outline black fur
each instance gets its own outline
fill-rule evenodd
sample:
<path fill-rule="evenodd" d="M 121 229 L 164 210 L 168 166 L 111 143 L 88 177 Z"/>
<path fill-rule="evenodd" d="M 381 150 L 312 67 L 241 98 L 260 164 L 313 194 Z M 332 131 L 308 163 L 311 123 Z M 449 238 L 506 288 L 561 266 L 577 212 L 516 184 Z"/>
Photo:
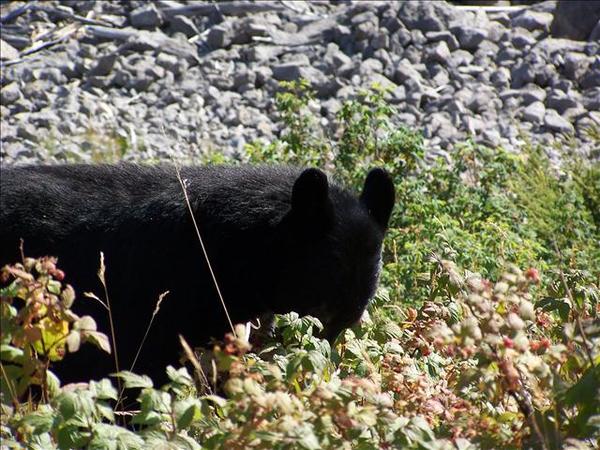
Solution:
<path fill-rule="evenodd" d="M 109 334 L 107 313 L 98 303 L 81 295 L 87 290 L 103 296 L 97 276 L 100 250 L 105 253 L 108 289 L 116 325 L 116 336 L 121 368 L 129 368 L 160 294 L 168 290 L 135 369 L 162 380 L 166 364 L 176 364 L 179 351 L 177 334 L 181 332 L 192 345 L 204 344 L 212 337 L 221 338 L 229 328 L 199 244 L 179 181 L 172 166 L 112 165 L 73 165 L 2 168 L 0 204 L 0 264 L 19 261 L 19 239 L 23 237 L 27 256 L 54 255 L 79 295 L 74 307 L 76 313 L 93 315 L 102 331 Z M 183 167 L 181 171 L 199 227 L 224 298 L 234 323 L 241 323 L 263 314 L 294 312 L 317 315 L 325 324 L 325 336 L 332 340 L 344 329 L 359 319 L 375 289 L 380 258 L 381 244 L 394 201 L 394 189 L 388 174 L 377 168 L 369 173 L 360 200 L 331 181 L 320 170 L 283 167 L 219 166 L 215 167 Z M 114 370 L 113 359 L 88 345 L 55 367 L 62 381 L 81 381 L 104 376 Z"/>

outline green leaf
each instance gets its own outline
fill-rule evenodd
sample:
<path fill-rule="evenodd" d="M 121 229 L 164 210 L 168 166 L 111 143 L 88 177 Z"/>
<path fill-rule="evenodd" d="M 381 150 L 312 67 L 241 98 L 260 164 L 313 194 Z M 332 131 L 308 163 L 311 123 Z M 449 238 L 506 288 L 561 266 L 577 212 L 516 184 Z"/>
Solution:
<path fill-rule="evenodd" d="M 52 411 L 48 408 L 42 409 L 41 408 L 37 411 L 29 414 L 23 417 L 21 421 L 22 424 L 32 428 L 33 430 L 33 434 L 40 434 L 50 432 L 54 421 L 54 416 Z"/>
<path fill-rule="evenodd" d="M 138 375 L 132 372 L 128 371 L 121 371 L 111 375 L 122 379 L 124 382 L 124 388 L 153 388 L 153 383 L 151 378 L 146 375 Z"/>
<path fill-rule="evenodd" d="M 184 400 L 176 402 L 174 409 L 177 423 L 177 427 L 179 430 L 186 429 L 193 421 L 198 420 L 202 417 L 201 409 L 201 405 L 198 399 L 189 398 Z"/>
<path fill-rule="evenodd" d="M 21 365 L 23 362 L 23 354 L 24 356 L 23 350 L 15 347 L 11 345 L 3 344 L 0 347 L 0 360 L 4 361 L 20 363 Z"/>
<path fill-rule="evenodd" d="M 91 432 L 84 430 L 80 429 L 79 426 L 68 424 L 60 428 L 57 433 L 57 439 L 59 448 L 63 449 L 80 448 L 84 447 L 87 442 L 89 442 L 91 436 Z"/>
<path fill-rule="evenodd" d="M 113 400 L 117 400 L 118 393 L 116 389 L 108 378 L 104 378 L 97 382 L 90 380 L 90 388 L 95 394 L 96 398 L 103 400 L 111 399 Z"/>
<path fill-rule="evenodd" d="M 99 423 L 93 424 L 93 438 L 87 447 L 90 450 L 103 450 L 107 449 L 126 450 L 131 450 L 142 449 L 144 446 L 144 442 L 142 438 L 134 433 L 124 428 L 114 425 Z"/>
<path fill-rule="evenodd" d="M 187 386 L 193 386 L 194 382 L 192 378 L 189 373 L 185 367 L 181 367 L 180 369 L 176 369 L 169 365 L 166 370 L 167 371 L 167 375 L 172 382 L 180 385 Z"/>
<path fill-rule="evenodd" d="M 75 415 L 77 402 L 76 398 L 76 394 L 73 392 L 67 392 L 60 395 L 61 396 L 55 400 L 58 402 L 58 409 L 61 414 L 64 421 L 68 420 Z"/>

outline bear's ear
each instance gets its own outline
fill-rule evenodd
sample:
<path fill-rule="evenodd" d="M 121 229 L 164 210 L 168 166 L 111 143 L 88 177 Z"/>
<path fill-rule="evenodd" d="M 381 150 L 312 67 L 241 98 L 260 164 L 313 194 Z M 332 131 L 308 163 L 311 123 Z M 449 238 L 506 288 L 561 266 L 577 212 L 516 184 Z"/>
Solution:
<path fill-rule="evenodd" d="M 383 230 L 387 229 L 389 219 L 394 205 L 395 197 L 395 189 L 390 175 L 384 170 L 380 168 L 375 168 L 370 171 L 367 176 L 360 199 L 361 203 L 365 206 L 369 214 Z"/>
<path fill-rule="evenodd" d="M 292 190 L 292 209 L 298 211 L 306 211 L 318 209 L 327 202 L 329 189 L 327 177 L 320 169 L 310 168 L 304 170 L 296 180 Z"/>
<path fill-rule="evenodd" d="M 327 176 L 320 169 L 310 168 L 304 170 L 296 180 L 293 186 L 291 202 L 292 204 L 291 212 L 298 218 L 302 218 L 302 222 L 307 226 L 310 224 L 318 229 L 330 227 L 333 217 L 332 207 L 329 198 L 329 186 Z"/>

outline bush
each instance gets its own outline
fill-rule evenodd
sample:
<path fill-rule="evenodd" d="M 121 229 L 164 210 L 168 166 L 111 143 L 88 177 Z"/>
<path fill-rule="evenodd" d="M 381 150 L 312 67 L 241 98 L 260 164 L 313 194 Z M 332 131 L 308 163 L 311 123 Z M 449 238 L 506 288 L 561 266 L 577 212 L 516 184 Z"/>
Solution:
<path fill-rule="evenodd" d="M 63 356 L 65 339 L 76 331 L 85 340 L 93 327 L 81 327 L 68 311 L 71 295 L 52 259 L 32 260 L 5 270 L 2 292 L 2 444 L 16 448 L 138 448 L 157 445 L 163 448 L 351 449 L 408 448 L 514 448 L 571 449 L 597 448 L 600 437 L 600 220 L 600 166 L 566 156 L 561 168 L 554 167 L 539 148 L 529 147 L 520 156 L 466 142 L 452 153 L 449 160 L 425 161 L 425 142 L 417 131 L 391 125 L 394 111 L 385 101 L 387 92 L 376 88 L 343 105 L 334 128 L 324 131 L 313 111 L 316 101 L 307 83 L 285 83 L 276 101 L 284 128 L 279 140 L 267 145 L 256 142 L 248 147 L 247 161 L 310 164 L 326 167 L 343 182 L 358 187 L 368 167 L 383 166 L 393 174 L 399 199 L 386 240 L 380 287 L 360 325 L 346 331 L 333 346 L 315 336 L 321 325 L 316 319 L 289 314 L 276 317 L 274 334 L 255 350 L 244 340 L 230 335 L 198 359 L 188 351 L 194 367 L 194 379 L 183 369 L 166 368 L 171 382 L 157 389 L 147 377 L 125 372 L 118 374 L 126 388 L 138 388 L 139 411 L 128 415 L 126 426 L 114 406 L 121 395 L 108 379 L 85 386 L 48 387 L 40 402 L 18 402 L 28 387 L 43 380 L 50 359 Z M 51 300 L 37 316 L 40 291 Z"/>

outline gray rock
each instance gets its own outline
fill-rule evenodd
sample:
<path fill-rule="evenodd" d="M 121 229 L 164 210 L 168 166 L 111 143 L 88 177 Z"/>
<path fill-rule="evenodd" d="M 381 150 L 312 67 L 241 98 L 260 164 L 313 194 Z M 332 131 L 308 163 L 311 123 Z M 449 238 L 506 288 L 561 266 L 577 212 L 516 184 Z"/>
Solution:
<path fill-rule="evenodd" d="M 590 67 L 586 73 L 581 79 L 580 84 L 583 89 L 587 89 L 600 86 L 600 67 Z"/>
<path fill-rule="evenodd" d="M 326 63 L 333 66 L 336 69 L 344 65 L 352 63 L 352 59 L 339 49 L 339 47 L 334 43 L 330 43 L 324 58 Z"/>
<path fill-rule="evenodd" d="M 513 46 L 517 49 L 523 49 L 531 46 L 537 44 L 537 39 L 527 30 L 523 28 L 517 28 L 513 30 L 513 34 L 511 38 L 511 42 Z"/>
<path fill-rule="evenodd" d="M 11 45 L 3 40 L 1 38 L 0 41 L 0 60 L 14 60 L 18 58 L 19 56 L 19 51 Z"/>
<path fill-rule="evenodd" d="M 501 89 L 505 87 L 509 86 L 511 79 L 511 75 L 510 70 L 504 67 L 501 67 L 494 71 L 490 75 L 490 81 L 497 89 Z"/>
<path fill-rule="evenodd" d="M 162 24 L 162 18 L 154 3 L 150 3 L 133 10 L 130 14 L 130 20 L 132 25 L 137 28 L 148 29 L 152 29 L 157 27 Z"/>
<path fill-rule="evenodd" d="M 407 80 L 411 80 L 419 84 L 422 82 L 422 77 L 420 73 L 416 70 L 413 67 L 406 59 L 402 59 L 396 67 L 394 74 L 393 81 L 399 84 L 406 82 Z"/>
<path fill-rule="evenodd" d="M 399 43 L 401 47 L 405 47 L 411 43 L 412 37 L 411 33 L 405 28 L 401 28 L 391 36 L 392 38 L 392 43 L 394 40 Z"/>
<path fill-rule="evenodd" d="M 302 73 L 301 69 L 306 68 L 306 63 L 302 62 L 289 62 L 272 66 L 271 67 L 272 72 L 275 79 L 281 81 L 291 81 L 296 80 L 302 77 Z"/>
<path fill-rule="evenodd" d="M 548 95 L 546 101 L 546 105 L 550 108 L 554 109 L 561 115 L 568 109 L 572 108 L 576 108 L 581 105 L 574 99 L 561 90 L 555 89 Z"/>
<path fill-rule="evenodd" d="M 452 57 L 449 63 L 449 67 L 456 68 L 462 66 L 469 65 L 473 61 L 474 57 L 471 53 L 465 50 L 460 49 L 452 52 Z"/>
<path fill-rule="evenodd" d="M 442 112 L 443 113 L 436 113 L 430 116 L 429 122 L 424 128 L 423 133 L 424 137 L 429 138 L 436 136 L 443 140 L 449 140 L 453 138 L 456 134 L 456 130 L 447 114 Z"/>
<path fill-rule="evenodd" d="M 0 88 L 0 103 L 3 105 L 9 105 L 13 103 L 22 96 L 19 87 L 19 86 L 16 82 L 12 82 Z"/>
<path fill-rule="evenodd" d="M 522 90 L 522 101 L 524 105 L 528 105 L 534 102 L 544 102 L 547 95 L 545 90 L 533 84 L 525 86 Z"/>
<path fill-rule="evenodd" d="M 410 29 L 417 29 L 424 32 L 433 31 L 440 31 L 444 29 L 444 25 L 442 17 L 444 6 L 436 2 L 402 2 L 398 11 L 398 18 Z"/>
<path fill-rule="evenodd" d="M 524 61 L 514 67 L 511 72 L 511 77 L 512 81 L 511 86 L 513 88 L 519 88 L 525 85 L 534 81 L 536 75 L 536 71 L 534 67 L 529 63 Z"/>
<path fill-rule="evenodd" d="M 249 90 L 254 88 L 256 81 L 256 73 L 247 69 L 246 67 L 242 67 L 237 70 L 233 82 L 233 88 L 241 92 L 243 90 Z"/>
<path fill-rule="evenodd" d="M 37 142 L 40 136 L 39 130 L 32 124 L 27 122 L 20 122 L 17 127 L 17 137 L 28 140 L 33 142 Z"/>
<path fill-rule="evenodd" d="M 173 55 L 166 53 L 159 53 L 156 59 L 156 63 L 160 66 L 170 71 L 175 73 L 179 73 L 179 69 L 178 58 Z"/>
<path fill-rule="evenodd" d="M 6 122 L 1 122 L 0 125 L 0 135 L 2 138 L 2 144 L 5 144 L 6 142 L 10 142 L 14 141 L 17 135 L 17 131 L 16 127 L 11 125 Z"/>
<path fill-rule="evenodd" d="M 430 31 L 425 33 L 425 36 L 429 42 L 438 42 L 442 41 L 446 43 L 450 51 L 456 51 L 459 47 L 459 42 L 450 31 L 444 30 L 442 31 Z"/>
<path fill-rule="evenodd" d="M 573 81 L 579 81 L 586 72 L 590 64 L 590 59 L 584 53 L 576 52 L 571 52 L 565 55 L 564 62 L 564 73 L 566 77 Z"/>
<path fill-rule="evenodd" d="M 600 111 L 600 87 L 595 87 L 597 88 L 592 88 L 587 90 L 583 92 L 582 99 L 583 106 L 590 111 Z"/>
<path fill-rule="evenodd" d="M 398 85 L 391 93 L 391 98 L 389 101 L 394 104 L 403 103 L 406 99 L 406 90 L 405 86 L 401 85 Z"/>
<path fill-rule="evenodd" d="M 172 33 L 181 33 L 185 34 L 188 38 L 195 36 L 199 33 L 198 29 L 194 23 L 191 19 L 183 15 L 175 15 L 169 22 L 169 28 Z"/>
<path fill-rule="evenodd" d="M 383 29 L 378 31 L 372 38 L 370 42 L 370 46 L 375 50 L 384 49 L 388 49 L 390 45 L 390 39 L 387 30 Z"/>
<path fill-rule="evenodd" d="M 440 67 L 440 69 L 430 79 L 433 86 L 437 88 L 448 85 L 450 81 L 450 78 L 448 72 L 444 69 Z"/>
<path fill-rule="evenodd" d="M 543 123 L 545 117 L 546 109 L 544 105 L 541 101 L 536 101 L 527 106 L 523 111 L 522 116 L 524 120 L 534 123 L 539 124 Z"/>
<path fill-rule="evenodd" d="M 498 53 L 495 58 L 496 64 L 507 67 L 512 67 L 515 61 L 521 57 L 521 52 L 513 47 L 506 47 L 501 49 Z"/>
<path fill-rule="evenodd" d="M 426 49 L 426 56 L 427 60 L 439 63 L 445 65 L 451 57 L 450 49 L 445 41 L 440 41 L 434 47 Z"/>
<path fill-rule="evenodd" d="M 492 97 L 489 92 L 479 91 L 474 94 L 468 101 L 466 104 L 467 108 L 476 113 L 479 113 L 489 108 Z"/>
<path fill-rule="evenodd" d="M 490 127 L 482 130 L 482 137 L 481 142 L 486 145 L 493 147 L 497 147 L 501 145 L 501 140 L 502 142 L 501 136 L 498 130 L 494 127 Z"/>
<path fill-rule="evenodd" d="M 553 14 L 544 12 L 539 12 L 528 9 L 523 9 L 523 12 L 516 14 L 511 21 L 511 25 L 513 28 L 520 27 L 530 31 L 537 30 L 549 31 L 551 23 L 553 19 Z"/>
<path fill-rule="evenodd" d="M 549 129 L 556 132 L 563 133 L 570 133 L 574 132 L 574 128 L 572 124 L 562 117 L 555 110 L 549 109 L 545 112 L 544 121 L 544 125 Z"/>
<path fill-rule="evenodd" d="M 112 71 L 116 61 L 118 57 L 118 53 L 112 53 L 99 58 L 96 63 L 89 72 L 88 75 L 92 77 L 101 76 L 106 76 Z"/>
<path fill-rule="evenodd" d="M 216 49 L 225 47 L 229 45 L 231 39 L 229 36 L 229 30 L 227 27 L 220 25 L 216 25 L 211 27 L 207 35 L 206 40 L 207 43 L 211 48 Z"/>
<path fill-rule="evenodd" d="M 396 84 L 383 75 L 379 73 L 371 73 L 368 78 L 368 87 L 369 87 L 375 84 L 385 89 L 392 90 L 396 88 Z"/>
<path fill-rule="evenodd" d="M 457 38 L 459 42 L 461 48 L 470 51 L 474 51 L 478 48 L 482 41 L 487 38 L 487 31 L 483 29 L 465 25 L 465 26 L 459 25 L 461 26 L 454 26 L 451 30 Z"/>

